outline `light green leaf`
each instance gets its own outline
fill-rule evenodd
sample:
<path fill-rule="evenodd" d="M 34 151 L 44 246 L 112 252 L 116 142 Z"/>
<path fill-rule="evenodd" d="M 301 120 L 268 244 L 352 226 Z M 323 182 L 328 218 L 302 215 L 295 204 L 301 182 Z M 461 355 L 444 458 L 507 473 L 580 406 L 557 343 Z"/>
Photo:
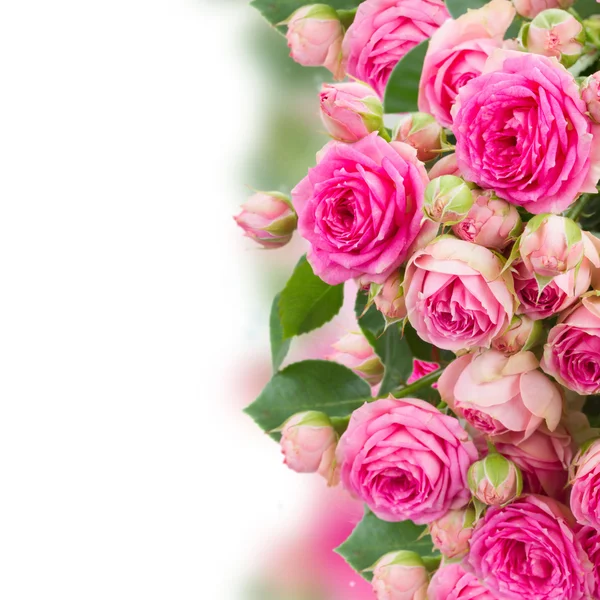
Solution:
<path fill-rule="evenodd" d="M 274 372 L 278 371 L 286 356 L 290 348 L 291 340 L 283 337 L 283 331 L 279 315 L 279 303 L 280 295 L 278 294 L 274 299 L 271 310 L 270 317 L 270 340 L 272 360 L 273 370 Z"/>
<path fill-rule="evenodd" d="M 252 0 L 251 5 L 261 12 L 261 13 L 271 24 L 276 25 L 280 23 L 289 17 L 297 10 L 303 6 L 309 4 L 320 3 L 303 0 Z M 327 0 L 321 3 L 327 4 L 336 9 L 351 9 L 355 8 L 360 4 L 362 0 Z"/>

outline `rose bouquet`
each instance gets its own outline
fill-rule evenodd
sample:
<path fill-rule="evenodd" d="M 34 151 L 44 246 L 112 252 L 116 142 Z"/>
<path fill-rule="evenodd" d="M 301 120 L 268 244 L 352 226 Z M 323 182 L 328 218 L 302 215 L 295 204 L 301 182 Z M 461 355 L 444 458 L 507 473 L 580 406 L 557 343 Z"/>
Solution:
<path fill-rule="evenodd" d="M 515 599 L 600 599 L 600 428 L 600 233 L 600 97 L 600 7 L 595 2 L 560 0 L 340 0 L 304 6 L 300 0 L 255 0 L 251 3 L 286 36 L 293 59 L 303 65 L 326 67 L 337 82 L 323 84 L 318 97 L 323 125 L 332 138 L 289 196 L 281 192 L 256 192 L 235 219 L 248 236 L 267 249 L 283 247 L 297 231 L 308 249 L 272 306 L 270 327 L 274 377 L 246 412 L 280 444 L 287 465 L 297 472 L 321 474 L 330 486 L 340 486 L 365 505 L 364 517 L 338 551 L 371 585 L 380 600 Z M 282 366 L 293 338 L 320 328 L 339 312 L 346 296 L 355 287 L 356 328 L 335 343 L 327 360 L 307 360 Z"/>

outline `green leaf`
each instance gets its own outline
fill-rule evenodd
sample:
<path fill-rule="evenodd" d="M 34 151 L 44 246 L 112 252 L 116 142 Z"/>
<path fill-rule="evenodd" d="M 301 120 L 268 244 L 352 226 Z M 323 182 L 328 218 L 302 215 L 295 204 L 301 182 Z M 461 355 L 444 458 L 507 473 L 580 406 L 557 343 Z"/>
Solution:
<path fill-rule="evenodd" d="M 291 340 L 283 337 L 283 331 L 279 315 L 279 302 L 280 296 L 278 293 L 274 299 L 270 315 L 270 340 L 273 370 L 277 372 L 284 360 L 290 348 Z"/>
<path fill-rule="evenodd" d="M 385 91 L 384 104 L 384 113 L 396 113 L 413 112 L 418 111 L 418 96 L 419 84 L 423 66 L 424 59 L 429 45 L 429 40 L 425 40 L 410 51 L 400 60 L 394 69 L 389 80 Z"/>
<path fill-rule="evenodd" d="M 289 17 L 294 12 L 304 5 L 311 4 L 311 2 L 306 0 L 253 0 L 250 4 L 261 12 L 261 13 L 271 24 L 276 25 Z M 358 7 L 362 0 L 325 0 L 322 3 L 326 4 L 336 9 L 352 9 Z"/>
<path fill-rule="evenodd" d="M 309 360 L 292 364 L 274 375 L 254 403 L 244 410 L 264 430 L 268 432 L 274 430 L 296 413 L 311 410 L 320 411 L 332 417 L 345 417 L 370 399 L 370 388 L 367 383 L 344 366 L 330 361 Z"/>
<path fill-rule="evenodd" d="M 302 257 L 280 295 L 279 306 L 279 314 L 283 332 L 283 337 L 287 338 L 309 332 L 320 327 L 333 318 L 339 311 L 343 303 L 343 284 L 335 286 L 330 286 L 315 275 L 306 257 Z"/>
<path fill-rule="evenodd" d="M 416 525 L 410 521 L 391 523 L 378 519 L 370 510 L 366 509 L 364 517 L 346 541 L 334 551 L 339 554 L 361 575 L 366 579 L 372 580 L 372 573 L 363 571 L 375 564 L 382 556 L 389 552 L 403 550 L 408 550 L 424 556 L 431 555 L 433 551 L 430 535 L 418 540 L 424 531 L 424 527 Z"/>
<path fill-rule="evenodd" d="M 573 7 L 580 17 L 585 19 L 599 13 L 599 8 L 598 4 L 596 0 L 578 0 Z"/>
<path fill-rule="evenodd" d="M 446 5 L 452 17 L 456 19 L 461 15 L 467 12 L 468 9 L 477 9 L 482 7 L 487 4 L 489 0 L 446 0 Z"/>

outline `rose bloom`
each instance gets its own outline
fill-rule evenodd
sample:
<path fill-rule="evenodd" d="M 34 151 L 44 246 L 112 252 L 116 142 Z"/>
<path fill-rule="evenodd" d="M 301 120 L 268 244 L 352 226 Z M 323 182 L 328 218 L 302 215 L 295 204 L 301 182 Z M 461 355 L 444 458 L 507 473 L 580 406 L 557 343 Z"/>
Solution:
<path fill-rule="evenodd" d="M 350 75 L 369 84 L 383 97 L 386 85 L 393 69 L 404 55 L 421 42 L 428 38 L 450 16 L 442 0 L 366 0 L 359 5 L 353 24 L 348 29 L 343 41 L 344 70 Z"/>
<path fill-rule="evenodd" d="M 539 362 L 532 352 L 522 352 L 509 357 L 494 349 L 477 354 L 467 354 L 457 359 L 447 367 L 439 381 L 439 390 L 442 398 L 456 414 L 464 418 L 474 427 L 489 435 L 497 435 L 509 432 L 521 432 L 524 438 L 529 437 L 544 421 L 551 432 L 556 429 L 562 416 L 563 397 L 559 388 L 548 377 L 538 370 Z"/>
<path fill-rule="evenodd" d="M 575 535 L 576 524 L 568 508 L 549 498 L 533 495 L 520 497 L 508 506 L 490 508 L 475 528 L 470 543 L 470 552 L 466 560 L 467 567 L 502 599 L 511 600 L 533 599 L 538 600 L 589 600 L 593 582 L 592 566 Z"/>
<path fill-rule="evenodd" d="M 564 313 L 556 326 L 550 330 L 541 363 L 542 369 L 567 388 L 582 395 L 596 394 L 600 392 L 600 297 L 596 296 L 584 297 L 579 303 Z"/>
<path fill-rule="evenodd" d="M 600 531 L 592 527 L 585 526 L 581 528 L 577 534 L 577 537 L 588 557 L 592 565 L 593 571 L 594 581 L 592 589 L 592 597 L 597 598 L 600 591 Z"/>
<path fill-rule="evenodd" d="M 453 131 L 457 139 L 456 150 L 458 165 L 467 179 L 486 189 L 493 189 L 498 196 L 535 214 L 549 212 L 558 213 L 568 208 L 581 192 L 595 192 L 600 170 L 598 128 L 589 120 L 574 77 L 555 60 L 544 56 L 497 49 L 488 60 L 483 74 L 461 88 L 455 105 Z"/>
<path fill-rule="evenodd" d="M 374 133 L 353 144 L 330 142 L 320 154 L 318 163 L 292 192 L 292 200 L 299 217 L 297 230 L 311 244 L 307 257 L 316 274 L 329 284 L 338 284 L 352 278 L 360 277 L 362 282 L 372 281 L 381 283 L 406 259 L 412 246 L 432 223 L 423 220 L 422 208 L 425 188 L 429 180 L 423 164 L 416 159 L 416 150 L 403 143 L 388 143 Z"/>
<path fill-rule="evenodd" d="M 585 451 L 580 453 L 576 458 L 573 465 L 574 475 L 571 480 L 572 486 L 570 501 L 571 508 L 575 517 L 580 524 L 590 526 L 600 530 L 600 499 L 598 492 L 600 485 L 600 441 L 596 441 Z"/>
<path fill-rule="evenodd" d="M 494 50 L 502 46 L 504 36 L 515 15 L 515 9 L 509 0 L 493 0 L 480 9 L 470 10 L 456 19 L 449 19 L 432 35 L 424 63 L 419 89 L 419 110 L 431 114 L 445 127 L 451 127 L 452 123 L 451 109 L 460 88 L 473 78 L 481 74 L 488 57 Z"/>
<path fill-rule="evenodd" d="M 532 19 L 544 10 L 553 8 L 568 9 L 574 2 L 574 0 L 513 0 L 516 9 L 518 14 L 529 19 Z"/>
<path fill-rule="evenodd" d="M 365 404 L 352 414 L 348 428 L 340 439 L 336 455 L 344 488 L 358 497 L 382 520 L 397 522 L 409 519 L 418 524 L 429 523 L 444 516 L 449 510 L 464 507 L 470 499 L 466 481 L 468 468 L 477 458 L 477 451 L 457 419 L 443 414 L 428 403 L 417 399 L 394 399 L 390 397 Z"/>
<path fill-rule="evenodd" d="M 478 347 L 489 347 L 494 338 L 501 334 L 509 325 L 514 313 L 515 298 L 509 290 L 512 286 L 512 277 L 508 271 L 502 273 L 503 265 L 500 259 L 487 248 L 449 237 L 441 237 L 414 254 L 407 265 L 404 282 L 405 300 L 409 321 L 422 339 L 440 348 L 454 351 Z"/>
<path fill-rule="evenodd" d="M 499 598 L 486 588 L 473 574 L 466 571 L 461 563 L 448 563 L 441 566 L 434 574 L 431 580 L 428 590 L 428 600 L 496 600 Z"/>

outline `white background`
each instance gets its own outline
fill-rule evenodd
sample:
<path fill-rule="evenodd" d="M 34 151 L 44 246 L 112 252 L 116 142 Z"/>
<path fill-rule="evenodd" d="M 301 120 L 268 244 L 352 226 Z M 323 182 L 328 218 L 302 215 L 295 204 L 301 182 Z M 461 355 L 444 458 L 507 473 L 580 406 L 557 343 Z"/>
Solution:
<path fill-rule="evenodd" d="M 281 468 L 276 447 L 239 413 L 237 372 L 247 356 L 260 351 L 267 338 L 249 339 L 252 255 L 243 251 L 231 215 L 243 192 L 235 172 L 256 131 L 252 120 L 260 102 L 258 76 L 246 62 L 240 37 L 249 9 L 244 2 L 188 0 L 4 0 L 0 5 L 0 599 L 233 599 L 255 566 L 252 557 L 261 554 L 282 527 L 292 521 L 307 493 L 301 479 Z"/>

